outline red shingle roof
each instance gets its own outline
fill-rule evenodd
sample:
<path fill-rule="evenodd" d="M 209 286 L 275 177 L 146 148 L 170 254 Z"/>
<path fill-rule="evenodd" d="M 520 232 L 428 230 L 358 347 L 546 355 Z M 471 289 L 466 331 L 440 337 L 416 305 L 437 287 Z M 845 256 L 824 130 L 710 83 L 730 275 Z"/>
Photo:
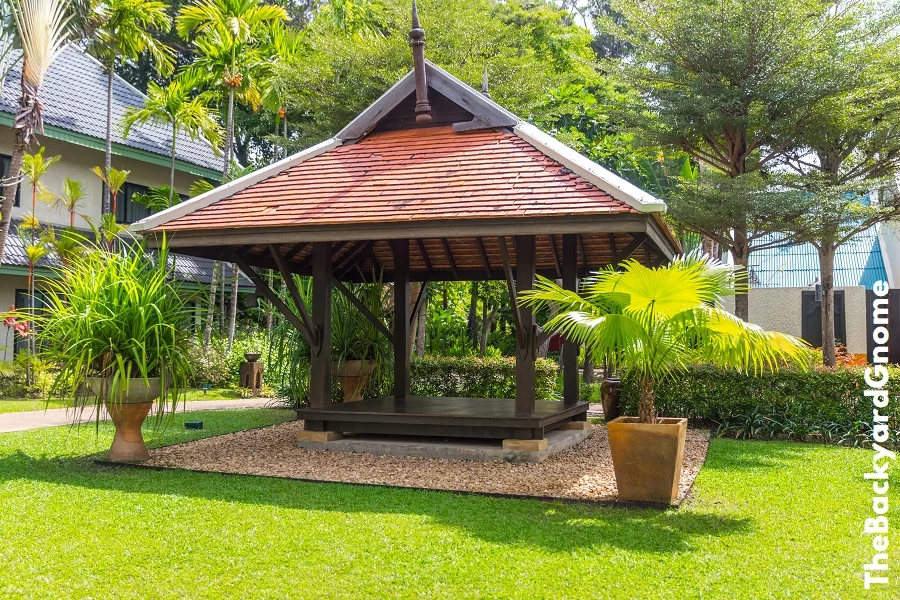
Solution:
<path fill-rule="evenodd" d="M 428 220 L 589 215 L 638 212 L 562 166 L 513 133 L 493 132 L 456 133 L 450 126 L 375 133 L 354 144 L 343 145 L 305 161 L 198 210 L 168 222 L 157 229 L 184 230 L 374 222 L 401 222 Z"/>

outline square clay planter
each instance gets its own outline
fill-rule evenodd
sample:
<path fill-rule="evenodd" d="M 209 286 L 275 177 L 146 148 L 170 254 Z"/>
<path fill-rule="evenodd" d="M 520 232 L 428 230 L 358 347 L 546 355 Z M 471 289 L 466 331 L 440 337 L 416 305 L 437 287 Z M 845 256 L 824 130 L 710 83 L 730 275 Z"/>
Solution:
<path fill-rule="evenodd" d="M 670 504 L 677 498 L 680 479 L 687 424 L 687 418 L 659 418 L 655 424 L 640 423 L 637 417 L 618 417 L 607 424 L 610 447 L 613 461 L 619 500 L 625 501 Z"/>

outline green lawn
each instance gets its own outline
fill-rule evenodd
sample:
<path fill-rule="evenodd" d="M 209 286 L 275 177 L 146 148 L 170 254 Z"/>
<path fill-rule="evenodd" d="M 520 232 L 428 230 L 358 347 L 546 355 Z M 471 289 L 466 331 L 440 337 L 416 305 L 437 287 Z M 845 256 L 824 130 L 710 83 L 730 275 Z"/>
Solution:
<path fill-rule="evenodd" d="M 0 414 L 14 412 L 32 411 L 43 410 L 47 408 L 65 408 L 71 405 L 67 401 L 59 399 L 51 400 L 49 406 L 44 399 L 0 399 Z M 200 389 L 188 389 L 183 400 L 192 401 L 208 401 L 219 400 L 242 399 L 239 390 L 226 388 L 214 388 L 205 393 Z"/>
<path fill-rule="evenodd" d="M 70 405 L 67 401 L 61 400 L 50 400 L 49 406 L 44 399 L 0 399 L 0 414 L 15 412 L 33 411 L 42 410 L 46 408 L 65 408 Z"/>
<path fill-rule="evenodd" d="M 713 440 L 707 463 L 696 482 L 694 501 L 678 510 L 658 511 L 545 503 L 407 490 L 304 483 L 286 480 L 99 467 L 86 457 L 107 447 L 113 429 L 104 423 L 97 438 L 93 426 L 79 429 L 65 427 L 0 435 L 0 598 L 324 598 L 424 597 L 429 598 L 898 598 L 898 580 L 888 591 L 863 592 L 860 573 L 871 543 L 861 532 L 872 489 L 861 480 L 872 455 L 869 451 L 801 444 Z M 194 433 L 175 428 L 148 434 L 156 445 L 284 420 L 292 413 L 265 409 L 187 414 L 205 421 L 208 429 Z"/>

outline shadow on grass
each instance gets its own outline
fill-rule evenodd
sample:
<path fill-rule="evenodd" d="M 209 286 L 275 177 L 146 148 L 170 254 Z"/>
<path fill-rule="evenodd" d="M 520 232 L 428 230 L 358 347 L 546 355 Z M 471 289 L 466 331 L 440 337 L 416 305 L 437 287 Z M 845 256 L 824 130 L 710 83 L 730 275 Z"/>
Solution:
<path fill-rule="evenodd" d="M 348 514 L 403 514 L 424 516 L 435 522 L 455 528 L 491 543 L 534 546 L 556 552 L 568 552 L 586 548 L 608 546 L 632 552 L 657 553 L 691 552 L 702 546 L 706 537 L 742 534 L 752 530 L 752 519 L 684 511 L 591 506 L 462 495 L 445 492 L 322 483 L 308 483 L 276 478 L 106 467 L 95 465 L 90 457 L 46 459 L 17 452 L 0 457 L 0 482 L 19 479 L 128 494 L 163 494 L 210 501 L 274 506 L 301 511 L 324 511 Z M 352 522 L 348 517 L 348 530 L 352 530 Z"/>

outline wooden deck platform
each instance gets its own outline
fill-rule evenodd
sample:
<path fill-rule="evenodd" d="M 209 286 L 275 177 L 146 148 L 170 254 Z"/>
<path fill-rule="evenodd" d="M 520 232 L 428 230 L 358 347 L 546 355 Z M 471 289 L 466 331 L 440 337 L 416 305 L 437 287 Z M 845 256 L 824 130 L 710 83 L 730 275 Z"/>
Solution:
<path fill-rule="evenodd" d="M 306 408 L 297 410 L 298 418 L 305 420 L 305 428 L 310 431 L 334 431 L 346 433 L 364 433 L 469 438 L 512 439 L 542 439 L 546 433 L 571 421 L 584 421 L 587 417 L 588 403 L 580 402 L 570 404 L 554 401 L 536 401 L 533 415 L 515 415 L 515 399 L 410 397 L 405 399 L 383 398 L 362 400 L 358 402 L 334 404 L 321 408 Z"/>

